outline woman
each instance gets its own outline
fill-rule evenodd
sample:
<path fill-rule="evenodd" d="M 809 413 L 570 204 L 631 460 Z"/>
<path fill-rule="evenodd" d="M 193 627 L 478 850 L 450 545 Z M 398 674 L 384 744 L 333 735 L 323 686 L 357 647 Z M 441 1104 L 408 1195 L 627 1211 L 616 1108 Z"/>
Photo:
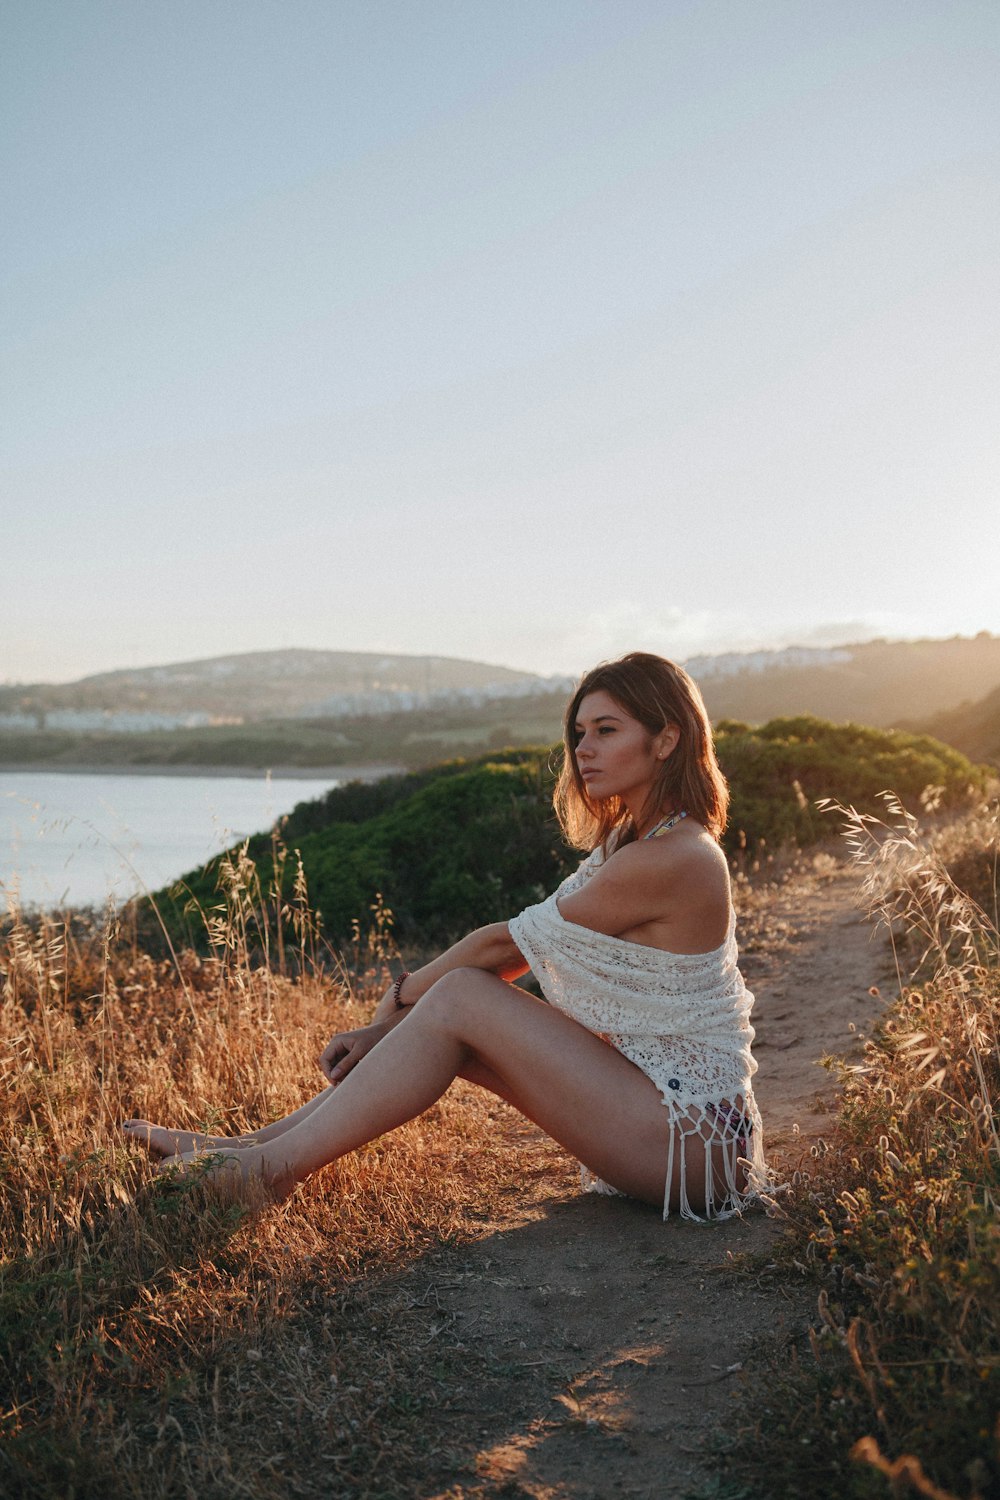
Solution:
<path fill-rule="evenodd" d="M 422 1113 L 460 1076 L 499 1094 L 579 1158 L 589 1187 L 631 1196 L 688 1217 L 725 1217 L 742 1209 L 764 1182 L 760 1122 L 751 1091 L 751 1000 L 737 968 L 728 868 L 719 844 L 729 797 L 698 688 L 681 668 L 655 655 L 633 653 L 584 676 L 566 712 L 564 762 L 554 801 L 568 840 L 593 852 L 551 897 L 510 921 L 478 929 L 417 971 L 400 975 L 380 1002 L 371 1025 L 332 1037 L 319 1061 L 330 1086 L 293 1114 L 247 1137 L 206 1137 L 131 1121 L 125 1128 L 172 1165 L 217 1152 L 213 1169 L 263 1177 L 279 1194 L 324 1165 Z M 511 984 L 531 966 L 547 999 L 542 1001 Z"/>

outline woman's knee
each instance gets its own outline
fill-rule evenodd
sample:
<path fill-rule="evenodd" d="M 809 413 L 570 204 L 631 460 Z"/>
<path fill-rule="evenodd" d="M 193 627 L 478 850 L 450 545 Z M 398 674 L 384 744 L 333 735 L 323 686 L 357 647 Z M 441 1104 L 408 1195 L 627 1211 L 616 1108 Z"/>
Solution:
<path fill-rule="evenodd" d="M 451 971 L 433 984 L 417 1003 L 415 1015 L 422 1015 L 425 1021 L 445 1025 L 454 1030 L 460 1030 L 474 1009 L 486 984 L 496 983 L 495 978 L 476 968 L 462 968 Z"/>

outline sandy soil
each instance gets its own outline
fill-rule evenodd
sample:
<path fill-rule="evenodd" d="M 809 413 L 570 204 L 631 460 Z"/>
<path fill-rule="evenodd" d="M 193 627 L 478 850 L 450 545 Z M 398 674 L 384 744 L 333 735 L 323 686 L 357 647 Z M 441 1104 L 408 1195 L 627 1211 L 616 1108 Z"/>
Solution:
<path fill-rule="evenodd" d="M 671 1220 L 633 1202 L 579 1194 L 574 1170 L 556 1148 L 539 1138 L 539 1172 L 500 1223 L 484 1224 L 482 1240 L 423 1262 L 406 1277 L 413 1304 L 432 1309 L 431 1338 L 450 1346 L 467 1362 L 468 1382 L 438 1414 L 437 1441 L 455 1456 L 446 1473 L 412 1491 L 427 1500 L 602 1500 L 610 1496 L 679 1497 L 699 1494 L 712 1475 L 705 1439 L 731 1422 L 735 1398 L 754 1379 L 755 1349 L 800 1334 L 813 1317 L 813 1294 L 768 1270 L 767 1252 L 782 1232 L 780 1221 L 758 1213 L 710 1228 Z M 835 1079 L 817 1060 L 854 1051 L 882 1002 L 872 987 L 893 993 L 888 949 L 855 906 L 855 878 L 839 868 L 796 875 L 786 885 L 745 901 L 740 933 L 743 971 L 756 996 L 757 1082 L 769 1153 L 786 1173 L 795 1168 L 836 1107 Z M 752 1271 L 733 1263 L 747 1252 L 759 1257 Z M 530 1135 L 533 1127 L 511 1121 L 510 1131 Z"/>

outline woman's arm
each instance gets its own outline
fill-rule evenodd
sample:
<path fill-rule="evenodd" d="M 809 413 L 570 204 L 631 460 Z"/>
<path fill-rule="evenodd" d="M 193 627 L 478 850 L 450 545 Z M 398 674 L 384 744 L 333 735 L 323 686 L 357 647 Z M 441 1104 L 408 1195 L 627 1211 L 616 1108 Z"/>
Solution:
<path fill-rule="evenodd" d="M 502 922 L 477 929 L 460 940 L 440 955 L 407 976 L 402 985 L 399 997 L 404 1007 L 412 1006 L 440 978 L 458 968 L 479 968 L 495 974 L 504 979 L 513 980 L 526 972 L 528 966 L 512 939 L 507 924 Z M 393 992 L 391 988 L 379 1003 L 375 1013 L 375 1020 L 384 1020 L 397 1013 Z"/>
<path fill-rule="evenodd" d="M 580 888 L 558 899 L 558 912 L 567 921 L 607 935 L 617 936 L 641 925 L 662 918 L 676 892 L 676 879 L 669 860 L 664 858 L 664 851 L 643 843 L 628 845 L 608 859 Z"/>
<path fill-rule="evenodd" d="M 405 978 L 400 996 L 402 1008 L 396 1006 L 396 985 L 391 986 L 377 1006 L 371 1023 L 359 1029 L 335 1035 L 320 1056 L 319 1066 L 331 1084 L 338 1084 L 378 1042 L 404 1018 L 408 1010 L 442 976 L 458 968 L 480 968 L 509 980 L 520 976 L 529 968 L 512 940 L 506 923 L 497 923 L 476 930 L 455 944 L 445 952 Z"/>

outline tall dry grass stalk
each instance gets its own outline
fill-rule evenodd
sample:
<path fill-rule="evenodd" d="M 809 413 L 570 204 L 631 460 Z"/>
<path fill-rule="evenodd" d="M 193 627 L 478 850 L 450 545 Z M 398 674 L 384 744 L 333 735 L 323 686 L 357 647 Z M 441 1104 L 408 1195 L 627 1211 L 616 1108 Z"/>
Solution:
<path fill-rule="evenodd" d="M 885 821 L 839 807 L 865 899 L 893 938 L 901 988 L 859 1063 L 842 1069 L 843 1099 L 839 1130 L 813 1149 L 813 1169 L 798 1186 L 789 1210 L 793 1234 L 788 1262 L 819 1277 L 819 1327 L 811 1334 L 812 1355 L 776 1375 L 773 1394 L 740 1450 L 744 1471 L 758 1474 L 769 1497 L 821 1493 L 849 1497 L 918 1494 L 942 1500 L 983 1500 L 1000 1492 L 1000 1146 L 997 1111 L 1000 1094 L 1000 946 L 994 910 L 998 841 L 997 811 L 984 808 L 928 837 L 895 798 L 887 796 Z"/>
<path fill-rule="evenodd" d="M 260 1201 L 227 1202 L 196 1179 L 170 1187 L 120 1135 L 120 1121 L 133 1115 L 215 1132 L 240 1132 L 286 1113 L 323 1084 L 315 1059 L 332 1032 L 362 1024 L 388 981 L 392 916 L 383 910 L 334 967 L 324 964 L 301 878 L 290 906 L 260 886 L 244 851 L 227 862 L 219 906 L 206 914 L 210 954 L 152 958 L 112 911 L 102 921 L 26 917 L 14 907 L 0 934 L 0 1496 L 276 1496 L 335 1493 L 401 1495 L 427 1453 L 418 1411 L 433 1387 L 434 1362 L 419 1346 L 393 1283 L 393 1270 L 435 1244 L 466 1234 L 502 1190 L 533 1169 L 504 1140 L 505 1107 L 471 1090 L 457 1090 L 426 1116 L 312 1179 L 289 1204 L 262 1211 Z"/>
<path fill-rule="evenodd" d="M 928 1107 L 927 1093 L 947 1097 L 972 1141 L 1000 1156 L 1000 1134 L 997 1129 L 996 1064 L 1000 1051 L 997 1008 L 992 1002 L 992 990 L 1000 960 L 1000 936 L 996 915 L 996 878 L 1000 833 L 1000 809 L 983 807 L 927 839 L 921 836 L 918 820 L 891 794 L 885 794 L 887 822 L 843 808 L 845 841 L 861 878 L 860 891 L 874 917 L 887 930 L 894 947 L 901 936 L 907 951 L 896 953 L 897 974 L 903 996 L 914 979 L 926 979 L 931 1000 L 947 1024 L 895 1036 L 897 1052 L 909 1051 L 924 1078 L 912 1096 Z M 968 872 L 970 857 L 980 851 L 992 878 L 980 893 L 992 910 L 977 900 L 967 880 L 962 884 L 951 867 Z"/>

